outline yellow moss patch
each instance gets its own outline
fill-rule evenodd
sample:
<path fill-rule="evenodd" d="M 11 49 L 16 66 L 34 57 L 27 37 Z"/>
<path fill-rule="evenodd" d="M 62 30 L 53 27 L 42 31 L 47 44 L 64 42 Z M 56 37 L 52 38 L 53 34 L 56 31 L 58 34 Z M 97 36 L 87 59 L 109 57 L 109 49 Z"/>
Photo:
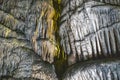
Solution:
<path fill-rule="evenodd" d="M 53 49 L 53 53 L 50 54 L 55 54 L 53 56 L 58 58 L 61 57 L 64 59 L 66 59 L 66 55 L 65 57 L 64 52 L 61 48 L 60 50 L 60 42 L 58 33 L 59 29 L 59 27 L 57 21 L 60 16 L 60 12 L 55 9 L 53 5 L 54 5 L 53 2 L 55 0 L 50 0 L 50 4 L 48 4 L 46 12 L 47 17 L 46 15 L 47 19 L 48 27 L 47 31 L 47 35 L 49 39 L 49 40 L 52 44 L 52 46 L 53 44 L 55 49 Z M 58 7 L 60 7 L 61 0 L 57 0 Z M 60 56 L 60 52 L 62 52 L 62 56 Z M 57 33 L 58 36 L 56 36 Z"/>
<path fill-rule="evenodd" d="M 43 41 L 42 46 L 43 44 L 43 49 L 42 51 L 44 52 L 42 56 L 43 57 L 47 56 L 45 55 L 50 55 L 54 60 L 54 58 L 63 59 L 58 61 L 61 61 L 61 63 L 66 60 L 66 56 L 63 49 L 61 48 L 60 47 L 60 38 L 58 34 L 59 28 L 57 21 L 59 19 L 60 15 L 60 11 L 56 10 L 53 3 L 54 0 L 49 0 L 49 2 L 47 2 L 43 1 L 42 4 L 42 11 L 41 11 L 39 19 L 37 20 L 37 24 L 36 29 L 32 38 L 32 40 L 34 47 L 35 52 L 37 52 L 37 42 L 36 40 L 39 35 L 39 30 L 38 30 L 40 26 L 38 25 L 39 23 L 42 19 L 42 18 L 46 19 L 47 23 L 46 37 L 50 40 L 46 41 Z M 58 8 L 60 8 L 60 6 L 59 6 L 61 2 L 61 0 L 57 0 Z M 43 27 L 44 29 L 44 26 Z M 43 33 L 44 35 L 44 32 Z"/>
<path fill-rule="evenodd" d="M 15 28 L 18 23 L 18 21 L 11 15 L 6 15 L 5 19 L 4 20 L 4 24 L 8 27 L 14 29 L 15 29 Z"/>
<path fill-rule="evenodd" d="M 50 39 L 51 40 L 49 40 L 54 47 L 54 49 L 52 49 L 53 51 L 52 55 L 53 53 L 55 58 L 55 56 L 59 57 L 60 51 L 59 43 L 58 45 L 57 42 L 54 41 Z"/>
<path fill-rule="evenodd" d="M 5 34 L 5 36 L 6 38 L 11 31 L 10 29 L 6 29 Z"/>

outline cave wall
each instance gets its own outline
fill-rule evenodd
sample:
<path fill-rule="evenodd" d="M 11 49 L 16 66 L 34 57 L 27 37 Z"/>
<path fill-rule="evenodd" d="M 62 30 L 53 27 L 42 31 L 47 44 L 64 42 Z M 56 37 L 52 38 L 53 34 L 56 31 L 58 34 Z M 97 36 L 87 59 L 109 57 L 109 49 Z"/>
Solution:
<path fill-rule="evenodd" d="M 65 80 L 74 80 L 72 79 L 79 80 L 100 80 L 104 79 L 119 80 L 119 64 L 120 42 L 120 28 L 119 24 L 120 16 L 120 0 L 0 0 L 0 73 L 1 79 L 9 79 L 13 80 L 21 79 L 30 80 L 37 79 L 52 80 L 56 80 L 61 78 Z"/>

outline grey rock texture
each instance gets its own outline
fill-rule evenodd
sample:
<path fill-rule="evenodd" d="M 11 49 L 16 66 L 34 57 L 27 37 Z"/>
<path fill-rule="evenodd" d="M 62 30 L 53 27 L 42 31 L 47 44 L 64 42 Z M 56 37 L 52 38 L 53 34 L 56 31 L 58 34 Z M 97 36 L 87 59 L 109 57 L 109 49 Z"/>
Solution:
<path fill-rule="evenodd" d="M 40 37 L 44 35 L 39 32 L 43 29 L 38 30 L 38 33 L 41 35 L 35 35 L 35 34 L 36 30 L 36 25 L 40 25 L 44 25 L 45 27 L 45 22 L 42 24 L 43 22 L 40 17 L 40 20 L 42 21 L 38 21 L 40 16 L 41 16 L 42 12 L 42 7 L 43 3 L 45 3 L 44 1 L 36 0 L 37 1 L 31 0 L 0 0 L 0 80 L 35 80 L 57 80 L 57 76 L 56 75 L 54 66 L 51 64 L 42 60 L 41 53 L 37 51 L 36 50 L 36 44 L 35 42 L 37 39 L 38 38 L 42 38 Z M 34 36 L 37 36 L 38 37 L 34 39 L 33 40 Z M 40 43 L 39 47 L 42 46 Z M 43 39 L 39 39 L 41 40 Z M 47 24 L 47 21 L 46 22 Z"/>
<path fill-rule="evenodd" d="M 2 38 L 0 40 L 1 44 L 0 45 L 0 52 L 1 50 L 0 55 L 0 76 L 10 76 L 14 78 L 31 78 L 29 77 L 37 79 L 51 80 L 55 80 L 53 79 L 57 80 L 57 78 L 54 67 L 53 65 L 43 61 L 40 56 L 39 56 L 36 54 L 30 49 L 25 46 L 27 42 L 25 44 L 25 40 L 24 42 L 16 40 L 17 39 L 8 39 L 10 40 Z"/>
<path fill-rule="evenodd" d="M 69 68 L 64 75 L 63 80 L 120 80 L 119 76 L 120 71 L 119 70 L 120 68 L 119 63 L 119 58 L 117 58 L 115 57 L 119 57 L 120 55 L 120 0 L 62 0 L 61 5 L 62 3 L 62 8 L 60 20 L 60 29 L 59 33 L 61 37 L 61 44 L 64 49 L 66 55 L 67 53 L 68 57 L 68 65 L 71 66 L 71 65 L 73 66 Z M 116 60 L 112 60 L 112 58 L 115 58 L 117 59 Z M 103 59 L 105 60 L 102 61 L 102 58 Z M 96 60 L 100 60 L 101 61 L 98 61 Z M 111 58 L 109 59 L 106 58 Z M 91 62 L 88 61 L 93 61 Z M 77 63 L 76 65 L 74 64 Z"/>
<path fill-rule="evenodd" d="M 92 61 L 84 62 L 77 64 L 74 65 L 70 67 L 67 71 L 63 76 L 62 80 L 120 80 L 120 75 L 119 77 L 120 73 L 120 60 L 118 59 L 108 59 L 104 60 L 100 60 Z"/>
<path fill-rule="evenodd" d="M 65 53 L 69 55 L 70 60 L 68 59 L 70 63 L 70 64 L 75 63 L 78 61 L 93 59 L 95 58 L 98 59 L 101 57 L 109 57 L 115 55 L 119 55 L 120 49 L 120 9 L 120 1 L 118 0 L 65 0 L 67 1 L 62 1 L 63 3 L 63 9 L 61 15 L 60 33 L 61 39 L 61 43 L 64 48 Z M 74 60 L 71 60 L 72 59 Z"/>
<path fill-rule="evenodd" d="M 0 80 L 56 80 L 60 79 L 65 80 L 120 80 L 120 53 L 120 0 L 0 0 Z M 65 72 L 62 78 L 61 77 L 64 72 Z M 66 67 L 68 68 L 66 71 Z"/>

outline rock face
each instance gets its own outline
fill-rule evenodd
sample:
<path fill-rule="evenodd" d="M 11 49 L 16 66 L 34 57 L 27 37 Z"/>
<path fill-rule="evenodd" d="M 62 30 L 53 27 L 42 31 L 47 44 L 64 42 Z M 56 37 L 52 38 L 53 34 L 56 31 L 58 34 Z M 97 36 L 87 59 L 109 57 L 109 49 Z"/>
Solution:
<path fill-rule="evenodd" d="M 70 67 L 64 75 L 62 80 L 120 80 L 120 75 L 119 77 L 120 73 L 120 60 L 118 59 L 119 60 L 115 59 L 105 59 L 107 60 L 102 60 L 90 61 L 74 65 Z"/>
<path fill-rule="evenodd" d="M 62 5 L 60 30 L 59 35 L 60 33 L 61 39 L 61 44 L 63 47 L 65 52 L 68 56 L 68 64 L 74 66 L 70 67 L 64 75 L 63 80 L 120 80 L 119 76 L 120 71 L 118 70 L 120 69 L 119 64 L 120 63 L 118 58 L 115 60 L 112 59 L 120 56 L 120 9 L 120 0 L 62 0 Z M 92 60 L 92 62 L 88 62 L 88 60 Z M 78 65 L 74 65 L 76 62 L 77 64 Z M 100 62 L 96 61 L 99 60 L 100 60 Z M 83 63 L 83 64 L 81 63 L 82 61 Z M 104 59 L 103 61 L 101 60 Z"/>
<path fill-rule="evenodd" d="M 68 59 L 70 64 L 75 63 L 78 61 L 83 61 L 91 59 L 96 59 L 113 56 L 115 55 L 119 55 L 120 51 L 120 11 L 120 1 L 118 0 L 67 0 L 65 1 L 66 0 L 62 1 L 63 7 L 63 9 L 61 13 L 61 24 L 60 29 L 61 43 L 64 48 L 65 54 L 66 52 L 69 56 L 70 60 Z M 72 57 L 73 61 L 71 59 Z"/>
<path fill-rule="evenodd" d="M 41 55 L 43 55 L 41 48 L 41 46 L 45 53 L 46 50 L 45 56 L 47 55 L 50 57 L 51 57 L 52 54 L 50 55 L 49 56 L 47 52 L 51 52 L 43 48 L 43 46 L 48 46 L 46 47 L 53 45 L 47 38 L 48 37 L 49 38 L 47 34 L 46 34 L 47 26 L 48 23 L 53 23 L 51 22 L 47 22 L 47 21 L 45 18 L 49 16 L 44 16 L 44 18 L 43 17 L 44 12 L 42 11 L 47 9 L 43 9 L 46 8 L 50 7 L 50 4 L 48 4 L 49 2 L 42 1 L 38 0 L 34 1 L 35 0 L 0 0 L 0 78 L 1 76 L 0 80 L 9 79 L 13 80 L 14 79 L 22 79 L 27 80 L 25 79 L 31 80 L 35 79 L 52 80 L 57 80 L 57 78 L 54 67 L 53 65 L 43 61 Z M 49 60 L 50 62 L 52 61 L 53 63 L 53 60 Z M 52 15 L 51 18 L 49 19 L 52 19 Z M 48 58 L 48 59 L 52 59 L 50 58 Z M 45 6 L 47 5 L 48 7 Z M 42 28 L 45 27 L 46 27 L 46 28 Z M 49 29 L 52 30 L 54 29 Z"/>
<path fill-rule="evenodd" d="M 42 80 L 40 79 L 47 80 L 56 80 L 62 76 L 61 74 L 65 73 L 62 79 L 65 80 L 120 80 L 120 67 L 119 65 L 120 61 L 118 57 L 120 56 L 120 16 L 120 0 L 0 0 L 0 80 Z M 68 67 L 68 70 L 65 68 Z"/>

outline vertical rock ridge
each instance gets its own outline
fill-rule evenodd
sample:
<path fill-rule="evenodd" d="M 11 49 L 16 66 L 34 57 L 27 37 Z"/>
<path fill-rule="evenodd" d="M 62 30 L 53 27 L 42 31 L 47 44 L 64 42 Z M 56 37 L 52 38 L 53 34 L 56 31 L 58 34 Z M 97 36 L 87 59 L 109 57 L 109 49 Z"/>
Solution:
<path fill-rule="evenodd" d="M 76 52 L 72 53 L 75 55 L 77 54 L 78 60 L 79 61 L 92 59 L 96 58 L 108 57 L 112 55 L 118 55 L 119 52 L 117 48 L 118 45 L 115 43 L 119 43 L 118 39 L 116 35 L 118 33 L 115 29 L 119 26 L 120 17 L 119 16 L 119 7 L 116 2 L 117 1 L 110 2 L 112 1 L 103 0 L 105 1 L 87 0 L 83 1 L 77 0 L 70 0 L 72 1 L 67 0 L 62 2 L 63 6 L 63 10 L 61 14 L 61 18 L 60 33 L 61 38 L 64 39 L 64 41 L 61 45 L 66 45 L 73 46 L 73 42 L 66 40 L 70 38 L 68 36 L 64 36 L 65 35 L 71 35 L 71 31 L 72 32 L 74 37 L 70 39 L 70 40 L 74 41 L 75 45 L 76 46 L 80 45 L 80 48 L 73 48 L 70 50 L 71 47 L 67 47 L 63 49 L 67 52 L 68 57 L 70 54 L 71 50 Z M 91 44 L 90 45 L 89 39 L 91 40 Z M 92 47 L 92 49 L 89 48 Z M 78 58 L 82 57 L 81 58 L 81 59 Z M 70 24 L 70 28 L 69 27 Z M 69 29 L 67 29 L 68 27 Z M 71 4 L 72 3 L 74 4 Z M 112 5 L 113 4 L 115 5 Z M 67 17 L 64 17 L 65 16 Z M 73 49 L 75 50 L 72 50 Z"/>

